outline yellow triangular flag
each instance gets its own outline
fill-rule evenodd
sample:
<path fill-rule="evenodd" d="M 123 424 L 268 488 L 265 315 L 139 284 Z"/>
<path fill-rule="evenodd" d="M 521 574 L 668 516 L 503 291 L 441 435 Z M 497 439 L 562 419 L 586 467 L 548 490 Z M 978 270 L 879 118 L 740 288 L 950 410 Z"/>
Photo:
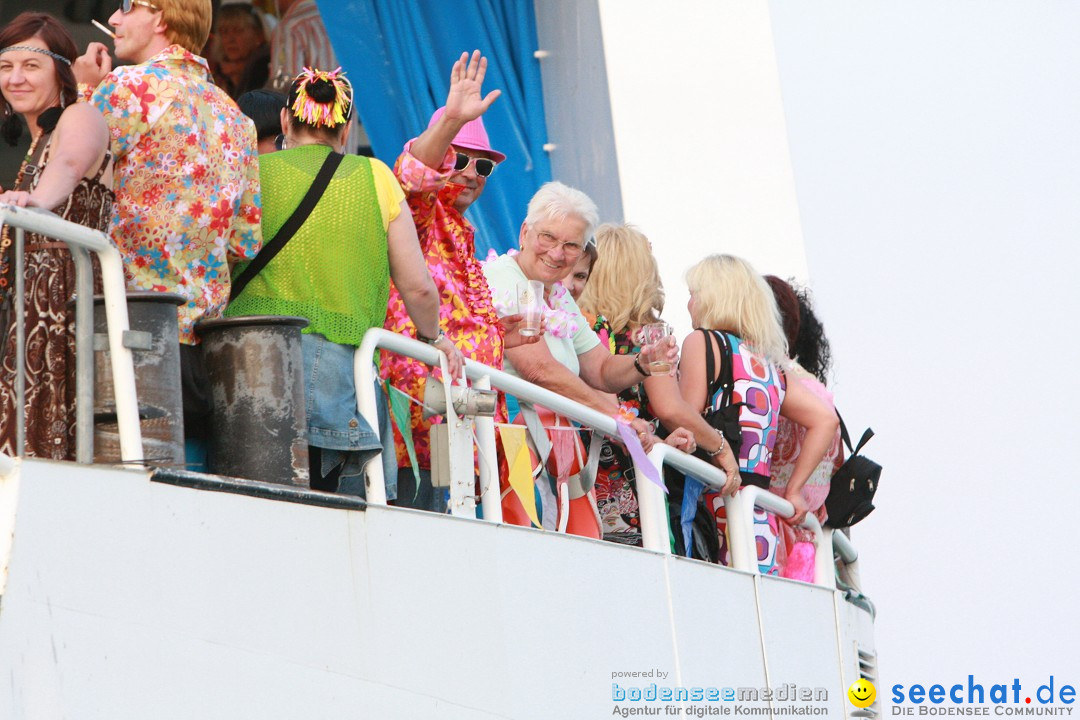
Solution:
<path fill-rule="evenodd" d="M 525 511 L 536 527 L 541 527 L 536 508 L 531 459 L 526 440 L 526 428 L 518 426 L 504 425 L 500 427 L 503 448 L 507 459 L 509 484 L 518 497 Z"/>

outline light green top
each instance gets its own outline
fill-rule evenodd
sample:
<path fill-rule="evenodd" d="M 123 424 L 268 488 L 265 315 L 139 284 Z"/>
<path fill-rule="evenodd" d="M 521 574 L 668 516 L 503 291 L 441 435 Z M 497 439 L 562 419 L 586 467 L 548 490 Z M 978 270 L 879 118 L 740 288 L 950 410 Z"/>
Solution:
<path fill-rule="evenodd" d="M 387 245 L 387 226 L 403 196 L 389 168 L 377 160 L 350 154 L 344 158 L 322 197 L 301 228 L 228 307 L 225 316 L 258 315 L 285 315 L 305 317 L 311 322 L 304 332 L 321 334 L 334 343 L 358 346 L 366 329 L 383 326 L 389 296 L 389 267 Z M 304 197 L 331 149 L 324 145 L 309 145 L 260 156 L 260 177 L 262 192 L 262 228 L 265 245 L 273 238 Z M 398 195 L 385 191 L 387 175 Z M 234 279 L 243 270 L 244 264 L 233 269 Z"/>

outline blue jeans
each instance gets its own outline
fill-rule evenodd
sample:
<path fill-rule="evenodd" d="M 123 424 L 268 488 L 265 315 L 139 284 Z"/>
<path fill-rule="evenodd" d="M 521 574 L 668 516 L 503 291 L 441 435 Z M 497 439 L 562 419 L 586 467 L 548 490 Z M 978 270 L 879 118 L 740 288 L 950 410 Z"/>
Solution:
<path fill-rule="evenodd" d="M 380 452 L 388 499 L 396 498 L 397 482 L 397 469 L 390 418 L 384 394 L 376 376 L 374 387 L 378 417 L 379 433 L 375 433 L 358 411 L 353 362 L 355 347 L 331 342 L 321 335 L 311 333 L 302 335 L 302 343 L 307 411 L 308 443 L 322 449 L 322 467 L 312 470 L 324 475 L 339 465 L 343 465 L 338 492 L 365 496 L 363 466 Z"/>

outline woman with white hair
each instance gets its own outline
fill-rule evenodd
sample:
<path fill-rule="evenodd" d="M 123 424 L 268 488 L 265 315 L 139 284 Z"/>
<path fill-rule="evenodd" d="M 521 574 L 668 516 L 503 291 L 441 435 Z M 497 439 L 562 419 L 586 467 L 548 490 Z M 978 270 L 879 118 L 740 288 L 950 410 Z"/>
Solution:
<path fill-rule="evenodd" d="M 795 515 L 786 521 L 797 526 L 805 517 L 808 509 L 800 490 L 831 444 L 837 427 L 837 417 L 814 395 L 800 383 L 787 383 L 783 368 L 787 361 L 787 346 L 774 296 L 765 281 L 745 260 L 729 255 L 711 255 L 692 267 L 686 276 L 690 291 L 688 307 L 696 331 L 684 340 L 679 386 L 685 401 L 705 412 L 730 408 L 730 423 L 714 416 L 714 422 L 721 424 L 727 441 L 739 446 L 738 458 L 743 487 L 750 484 L 769 489 L 770 465 L 781 415 L 806 428 L 802 452 L 792 472 L 784 497 L 794 505 Z M 774 570 L 776 519 L 763 511 L 755 513 L 759 566 L 764 574 Z M 720 493 L 705 493 L 705 506 L 716 518 L 721 544 L 719 559 L 723 560 L 727 550 L 723 535 L 726 524 Z M 683 504 L 683 527 L 693 520 L 692 509 L 696 509 L 694 481 L 688 478 Z"/>
<path fill-rule="evenodd" d="M 598 222 L 598 212 L 595 204 L 585 193 L 558 182 L 548 182 L 530 200 L 527 216 L 520 229 L 520 252 L 505 254 L 486 264 L 484 270 L 496 308 L 502 307 L 501 315 L 514 311 L 519 285 L 531 279 L 542 282 L 544 297 L 544 342 L 506 349 L 504 370 L 606 414 L 619 417 L 620 407 L 614 394 L 639 383 L 647 376 L 650 360 L 675 362 L 678 352 L 673 343 L 660 343 L 643 347 L 638 354 L 614 356 L 599 340 L 568 291 L 560 283 L 584 252 Z M 635 417 L 629 422 L 646 449 L 650 449 L 654 438 L 651 424 Z"/>

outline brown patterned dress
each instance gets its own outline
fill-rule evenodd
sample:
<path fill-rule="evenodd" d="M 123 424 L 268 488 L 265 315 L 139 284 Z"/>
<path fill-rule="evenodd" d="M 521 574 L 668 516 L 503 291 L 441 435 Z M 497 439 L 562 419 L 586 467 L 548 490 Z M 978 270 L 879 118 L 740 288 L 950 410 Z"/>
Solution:
<path fill-rule="evenodd" d="M 74 296 L 76 286 L 74 265 L 69 249 L 53 239 L 26 232 L 24 278 L 25 286 L 26 412 L 26 456 L 55 459 L 73 459 L 75 446 L 74 313 L 66 305 Z M 65 219 L 101 231 L 107 231 L 112 209 L 113 191 L 100 181 L 111 161 L 111 155 L 107 155 L 93 178 L 81 180 L 67 201 L 52 211 Z M 16 404 L 15 373 L 16 333 L 14 311 L 4 313 L 2 364 L 0 368 L 0 452 L 16 455 Z M 10 298 L 14 291 L 14 228 L 5 227 L 0 245 L 0 296 Z M 27 187 L 23 184 L 29 159 L 33 156 L 38 141 L 47 143 L 38 168 L 43 169 L 49 161 L 49 134 L 43 134 L 32 147 L 19 172 L 15 188 L 31 190 L 36 186 L 41 173 L 33 173 Z M 95 292 L 100 292 L 100 275 L 95 257 Z"/>

